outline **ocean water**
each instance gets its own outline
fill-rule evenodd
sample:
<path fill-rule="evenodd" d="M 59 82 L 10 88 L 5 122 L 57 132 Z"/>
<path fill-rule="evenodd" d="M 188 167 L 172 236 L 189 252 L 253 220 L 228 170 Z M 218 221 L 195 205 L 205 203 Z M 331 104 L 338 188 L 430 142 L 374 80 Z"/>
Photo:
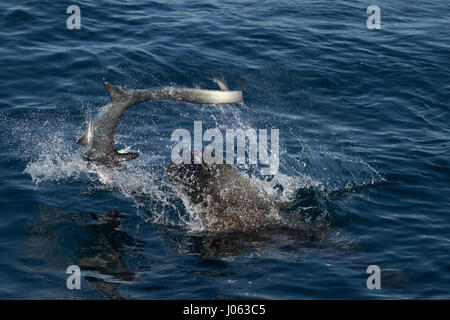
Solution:
<path fill-rule="evenodd" d="M 40 1 L 8 1 L 0 4 L 0 155 L 0 299 L 365 299 L 450 298 L 450 32 L 449 7 L 447 1 L 255 1 L 235 0 L 187 1 Z M 171 133 L 178 128 L 193 130 L 193 121 L 202 121 L 205 128 L 243 128 L 280 129 L 280 172 L 266 181 L 267 188 L 290 205 L 286 213 L 303 221 L 320 236 L 310 239 L 294 228 L 226 233 L 209 231 L 189 205 L 189 201 L 169 187 L 164 168 L 171 162 Z M 242 90 L 245 103 L 215 106 L 160 101 L 144 103 L 128 110 L 119 124 L 116 140 L 118 147 L 138 150 L 141 156 L 118 171 L 94 170 L 81 157 L 81 148 L 75 144 L 86 128 L 87 119 L 109 100 L 103 84 L 104 80 L 127 90 L 169 86 L 217 89 L 211 78 L 217 76 L 225 78 L 231 89 Z M 381 8 L 381 30 L 368 30 L 366 7 L 375 4 Z M 66 285 L 69 265 L 78 265 L 82 271 L 81 290 L 69 290 Z M 81 8 L 81 30 L 68 30 L 66 8 L 73 4 Z M 381 268 L 381 289 L 369 290 L 366 284 L 370 264 Z M 249 167 L 242 166 L 237 169 L 256 183 L 261 183 Z"/>

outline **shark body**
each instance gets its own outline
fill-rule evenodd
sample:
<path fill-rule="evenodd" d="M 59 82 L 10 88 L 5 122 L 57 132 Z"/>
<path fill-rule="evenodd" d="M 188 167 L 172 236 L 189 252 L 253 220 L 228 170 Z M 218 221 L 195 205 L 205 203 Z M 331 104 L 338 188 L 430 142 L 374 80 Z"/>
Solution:
<path fill-rule="evenodd" d="M 213 79 L 219 86 L 222 90 L 209 90 L 189 88 L 181 88 L 167 87 L 139 90 L 129 90 L 125 91 L 118 89 L 106 82 L 105 85 L 111 100 L 108 104 L 102 107 L 93 121 L 90 121 L 88 128 L 83 136 L 77 142 L 77 144 L 84 146 L 84 158 L 89 161 L 111 167 L 116 166 L 125 161 L 129 161 L 138 157 L 139 153 L 119 153 L 115 147 L 114 138 L 117 126 L 124 112 L 130 107 L 147 101 L 158 100 L 171 100 L 183 102 L 202 104 L 225 104 L 238 103 L 242 102 L 242 91 L 230 91 L 225 83 L 218 79 Z"/>

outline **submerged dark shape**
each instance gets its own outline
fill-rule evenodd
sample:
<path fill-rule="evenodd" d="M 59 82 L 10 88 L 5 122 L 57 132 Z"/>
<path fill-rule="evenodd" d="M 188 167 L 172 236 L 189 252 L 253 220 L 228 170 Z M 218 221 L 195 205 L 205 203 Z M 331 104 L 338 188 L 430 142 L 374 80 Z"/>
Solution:
<path fill-rule="evenodd" d="M 188 88 L 182 88 L 166 87 L 141 90 L 133 90 L 123 91 L 116 88 L 107 83 L 105 85 L 111 99 L 109 103 L 101 108 L 94 120 L 90 122 L 87 131 L 76 143 L 85 147 L 84 154 L 85 159 L 105 166 L 114 167 L 120 165 L 121 162 L 131 160 L 138 157 L 139 153 L 119 153 L 115 148 L 114 138 L 117 126 L 120 119 L 124 112 L 130 107 L 146 101 L 157 100 L 170 100 L 193 103 L 206 104 L 221 104 L 238 103 L 242 102 L 242 91 L 230 91 L 224 82 L 215 78 L 214 80 L 219 85 L 222 90 L 208 90 Z"/>
<path fill-rule="evenodd" d="M 92 284 L 92 288 L 110 299 L 123 299 L 119 289 L 122 284 L 134 282 L 138 274 L 135 261 L 142 261 L 145 265 L 150 270 L 149 260 L 139 252 L 145 243 L 126 232 L 126 228 L 121 225 L 125 216 L 115 209 L 105 212 L 67 212 L 63 209 L 41 205 L 35 217 L 29 219 L 26 228 L 28 236 L 27 236 L 24 254 L 27 258 L 36 259 L 41 262 L 42 274 L 47 277 L 50 283 L 55 277 L 54 270 L 58 270 L 57 285 L 48 287 L 48 294 L 56 294 L 60 298 L 66 296 L 71 299 L 75 298 L 66 287 L 58 285 L 65 282 L 66 277 L 60 270 L 66 270 L 67 266 L 74 264 L 80 267 L 85 276 L 82 278 L 87 280 Z M 82 283 L 82 291 L 87 289 Z M 55 298 L 55 296 L 49 296 L 48 298 Z"/>

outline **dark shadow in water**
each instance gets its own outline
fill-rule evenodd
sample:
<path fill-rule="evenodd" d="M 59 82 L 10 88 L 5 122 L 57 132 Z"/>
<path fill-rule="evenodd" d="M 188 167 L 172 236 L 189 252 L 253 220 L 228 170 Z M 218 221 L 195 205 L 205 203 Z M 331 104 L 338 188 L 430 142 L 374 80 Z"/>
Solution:
<path fill-rule="evenodd" d="M 89 280 L 92 284 L 94 289 L 111 299 L 123 299 L 118 290 L 121 283 L 133 281 L 138 273 L 131 271 L 127 261 L 131 259 L 136 260 L 139 250 L 145 243 L 132 237 L 121 229 L 123 216 L 116 210 L 111 210 L 106 213 L 89 212 L 85 213 L 65 213 L 58 209 L 45 206 L 41 206 L 36 217 L 29 221 L 27 229 L 29 236 L 27 243 L 27 257 L 38 259 L 51 270 L 56 268 L 63 271 L 69 265 L 74 264 L 79 266 L 82 272 L 83 278 Z"/>
<path fill-rule="evenodd" d="M 167 240 L 173 243 L 173 250 L 179 253 L 187 255 L 196 256 L 203 258 L 219 258 L 240 256 L 246 253 L 255 251 L 258 246 L 269 240 L 269 237 L 259 233 L 242 232 L 242 233 L 235 232 L 231 233 L 215 233 L 207 232 L 195 234 L 188 234 L 180 232 L 177 233 L 173 232 L 167 233 L 168 237 Z"/>
<path fill-rule="evenodd" d="M 305 238 L 304 232 L 285 228 L 280 228 L 276 229 L 254 232 L 231 232 L 227 233 L 209 232 L 204 232 L 192 234 L 187 234 L 180 231 L 174 231 L 166 233 L 167 240 L 173 244 L 172 249 L 177 252 L 184 255 L 196 256 L 203 259 L 216 259 L 241 257 L 257 255 L 264 256 L 270 251 L 277 254 L 283 253 L 297 256 L 310 251 L 338 251 L 359 249 L 356 244 L 350 245 L 346 242 L 341 242 L 331 238 L 318 241 L 313 241 L 309 238 Z"/>
<path fill-rule="evenodd" d="M 93 283 L 94 288 L 103 293 L 111 299 L 120 299 L 122 298 L 117 291 L 121 281 L 132 282 L 138 273 L 130 271 L 125 262 L 125 255 L 134 255 L 138 253 L 138 248 L 143 246 L 143 242 L 135 239 L 125 232 L 121 230 L 121 221 L 124 217 L 120 215 L 118 210 L 110 210 L 107 214 L 91 213 L 87 213 L 90 223 L 83 226 L 85 232 L 75 234 L 77 245 L 75 249 L 79 267 L 85 271 L 90 271 L 92 275 L 84 277 Z M 78 223 L 83 223 L 86 218 L 79 215 L 72 215 L 72 219 Z"/>

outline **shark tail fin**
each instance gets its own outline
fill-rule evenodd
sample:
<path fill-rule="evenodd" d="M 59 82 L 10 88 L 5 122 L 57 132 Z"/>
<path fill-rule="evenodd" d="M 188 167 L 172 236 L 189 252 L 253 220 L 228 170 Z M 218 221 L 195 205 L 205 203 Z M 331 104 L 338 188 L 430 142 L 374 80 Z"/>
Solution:
<path fill-rule="evenodd" d="M 104 84 L 108 93 L 110 97 L 111 101 L 115 101 L 123 99 L 126 95 L 126 92 L 123 91 L 114 87 L 110 84 L 107 82 L 104 83 Z"/>

